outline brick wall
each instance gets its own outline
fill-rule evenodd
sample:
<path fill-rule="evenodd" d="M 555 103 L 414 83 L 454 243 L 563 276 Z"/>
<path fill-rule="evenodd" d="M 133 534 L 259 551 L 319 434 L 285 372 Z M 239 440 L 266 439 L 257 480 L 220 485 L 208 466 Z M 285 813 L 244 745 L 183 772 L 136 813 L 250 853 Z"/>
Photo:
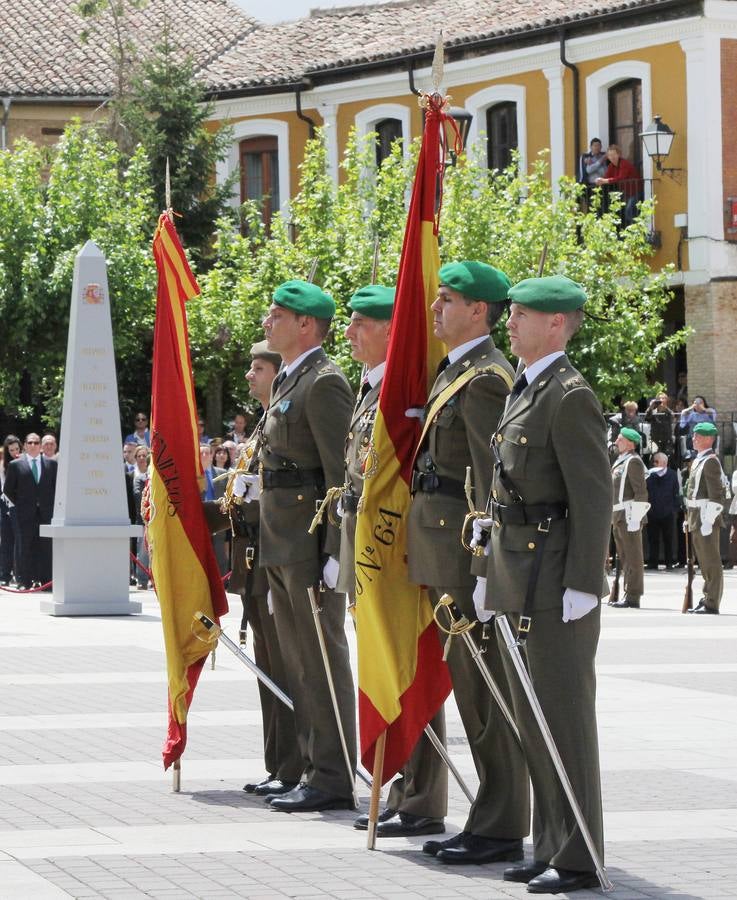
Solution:
<path fill-rule="evenodd" d="M 696 394 L 703 394 L 710 405 L 716 408 L 720 414 L 737 410 L 737 353 L 735 349 L 735 335 L 737 327 L 737 281 L 711 282 L 705 285 L 685 286 L 685 321 L 694 331 L 687 345 L 688 384 L 690 399 Z"/>

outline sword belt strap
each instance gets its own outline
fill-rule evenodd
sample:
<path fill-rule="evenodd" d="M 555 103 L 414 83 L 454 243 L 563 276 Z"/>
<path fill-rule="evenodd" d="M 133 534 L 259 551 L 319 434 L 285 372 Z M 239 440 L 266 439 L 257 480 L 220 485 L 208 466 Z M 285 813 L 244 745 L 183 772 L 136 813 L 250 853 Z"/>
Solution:
<path fill-rule="evenodd" d="M 412 476 L 412 481 L 411 492 L 414 494 L 420 492 L 428 494 L 439 494 L 465 500 L 465 492 L 464 485 L 460 482 L 443 476 L 439 476 L 436 472 L 428 472 L 426 473 L 415 470 Z"/>
<path fill-rule="evenodd" d="M 351 491 L 344 491 L 341 496 L 341 505 L 344 513 L 356 514 L 358 510 L 359 499 L 361 498 Z"/>
<path fill-rule="evenodd" d="M 528 505 L 524 504 L 504 505 L 491 501 L 491 514 L 493 519 L 501 524 L 523 525 L 538 524 L 567 518 L 569 508 L 564 504 L 548 504 Z"/>
<path fill-rule="evenodd" d="M 275 470 L 262 468 L 262 487 L 266 489 L 308 486 L 319 486 L 323 484 L 324 478 L 322 469 L 300 469 L 296 468 Z"/>
<path fill-rule="evenodd" d="M 503 465 L 496 440 L 492 439 L 491 443 L 491 447 L 494 457 L 494 468 L 501 483 L 505 490 L 512 498 L 515 504 L 522 503 L 522 498 L 514 483 L 506 472 Z"/>

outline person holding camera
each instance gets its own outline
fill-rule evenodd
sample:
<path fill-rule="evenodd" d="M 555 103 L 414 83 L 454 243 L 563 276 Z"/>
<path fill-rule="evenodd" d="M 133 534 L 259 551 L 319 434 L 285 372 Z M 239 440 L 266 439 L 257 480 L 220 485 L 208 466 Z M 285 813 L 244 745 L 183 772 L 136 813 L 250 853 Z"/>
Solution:
<path fill-rule="evenodd" d="M 670 457 L 674 454 L 674 423 L 675 413 L 670 409 L 668 393 L 659 392 L 649 404 L 645 414 L 645 421 L 649 423 L 651 427 L 650 436 L 657 446 L 658 450 Z"/>

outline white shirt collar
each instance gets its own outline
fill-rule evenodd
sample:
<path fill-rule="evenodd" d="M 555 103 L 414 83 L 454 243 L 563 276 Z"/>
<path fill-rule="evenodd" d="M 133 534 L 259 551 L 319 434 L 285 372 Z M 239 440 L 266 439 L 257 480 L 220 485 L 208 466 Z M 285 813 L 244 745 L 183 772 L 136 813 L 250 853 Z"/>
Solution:
<path fill-rule="evenodd" d="M 488 339 L 489 335 L 482 335 L 482 336 L 474 338 L 448 352 L 447 356 L 450 364 L 452 365 L 477 345 Z"/>
<path fill-rule="evenodd" d="M 384 361 L 367 372 L 365 379 L 370 384 L 371 388 L 375 388 L 382 378 L 383 378 L 386 366 L 386 361 Z"/>
<path fill-rule="evenodd" d="M 564 351 L 559 350 L 545 356 L 525 368 L 523 374 L 525 374 L 528 384 L 530 384 L 555 360 L 561 356 L 565 355 Z"/>
<path fill-rule="evenodd" d="M 310 348 L 299 356 L 289 364 L 285 366 L 284 370 L 288 376 L 300 366 L 308 356 L 319 350 L 321 345 Z"/>
<path fill-rule="evenodd" d="M 696 459 L 700 459 L 704 457 L 713 453 L 713 447 L 712 447 L 698 453 Z"/>
<path fill-rule="evenodd" d="M 26 452 L 26 457 L 30 465 L 34 459 L 40 464 L 40 462 L 42 454 L 40 454 L 36 457 L 31 457 L 31 455 L 27 453 Z"/>

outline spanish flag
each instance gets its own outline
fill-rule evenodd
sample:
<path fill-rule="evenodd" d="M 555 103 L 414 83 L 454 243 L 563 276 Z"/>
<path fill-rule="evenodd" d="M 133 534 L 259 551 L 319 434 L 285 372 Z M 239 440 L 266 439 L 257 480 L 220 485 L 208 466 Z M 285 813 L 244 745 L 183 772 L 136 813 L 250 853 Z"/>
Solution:
<path fill-rule="evenodd" d="M 387 731 L 382 784 L 391 778 L 409 758 L 426 725 L 441 707 L 451 687 L 429 601 L 423 590 L 407 581 L 406 534 L 413 460 L 421 429 L 421 419 L 406 412 L 423 408 L 438 364 L 444 353 L 443 345 L 433 336 L 431 304 L 436 297 L 439 267 L 437 206 L 442 184 L 445 113 L 442 98 L 434 94 L 426 98 L 424 133 L 414 183 L 399 266 L 396 297 L 385 373 L 364 474 L 364 484 L 356 534 L 356 602 L 361 755 L 364 765 L 373 770 L 375 742 Z"/>
<path fill-rule="evenodd" d="M 184 302 L 200 293 L 169 215 L 161 214 L 153 241 L 153 252 L 158 272 L 157 304 L 154 337 L 151 418 L 152 471 L 150 485 L 147 538 L 151 550 L 152 572 L 160 605 L 167 661 L 169 701 L 169 726 L 163 750 L 164 769 L 181 757 L 186 744 L 186 720 L 195 687 L 210 648 L 191 633 L 194 612 L 200 610 L 214 620 L 227 612 L 227 601 L 205 520 L 200 494 L 203 475 L 200 458 L 195 397 Z"/>

